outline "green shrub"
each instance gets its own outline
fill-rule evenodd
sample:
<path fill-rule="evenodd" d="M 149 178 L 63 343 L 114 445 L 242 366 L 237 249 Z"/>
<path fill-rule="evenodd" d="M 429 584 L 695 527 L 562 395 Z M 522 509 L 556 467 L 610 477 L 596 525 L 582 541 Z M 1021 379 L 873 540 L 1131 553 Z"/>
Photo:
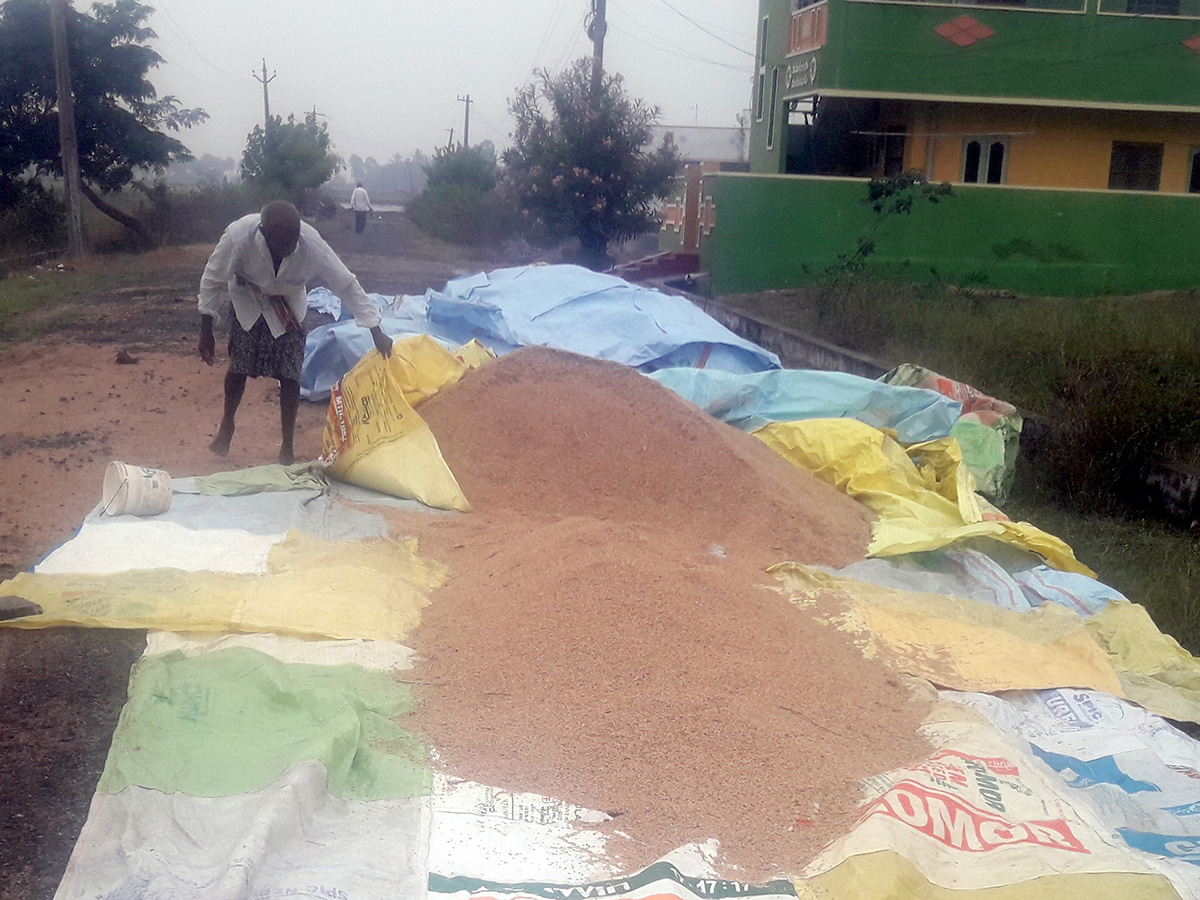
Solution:
<path fill-rule="evenodd" d="M 410 218 L 421 230 L 433 237 L 453 243 L 472 246 L 494 246 L 520 234 L 521 217 L 508 195 L 497 189 L 482 191 L 474 184 L 433 183 L 410 205 L 409 212 Z"/>
<path fill-rule="evenodd" d="M 65 215 L 65 206 L 60 199 L 39 185 L 33 184 L 14 192 L 0 211 L 0 254 L 13 255 L 65 248 L 67 243 Z"/>
<path fill-rule="evenodd" d="M 258 211 L 262 204 L 261 199 L 250 187 L 240 184 L 195 188 L 170 188 L 160 183 L 145 189 L 144 207 L 139 217 L 162 244 L 215 243 L 229 223 L 249 213 Z"/>
<path fill-rule="evenodd" d="M 1200 417 L 1195 416 L 1200 399 L 1200 349 L 1190 351 L 1154 352 L 1131 350 L 1122 354 L 1074 361 L 1066 371 L 1050 416 L 1050 437 L 1045 449 L 1047 472 L 1058 492 L 1080 509 L 1108 509 L 1120 496 L 1136 489 L 1135 480 L 1144 462 L 1153 457 L 1181 458 L 1200 443 Z"/>

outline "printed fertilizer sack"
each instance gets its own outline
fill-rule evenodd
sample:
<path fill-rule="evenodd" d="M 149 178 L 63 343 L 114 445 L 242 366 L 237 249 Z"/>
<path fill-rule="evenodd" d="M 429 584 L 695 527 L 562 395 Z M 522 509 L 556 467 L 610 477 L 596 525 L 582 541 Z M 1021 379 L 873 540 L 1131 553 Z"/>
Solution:
<path fill-rule="evenodd" d="M 432 507 L 463 511 L 471 508 L 445 461 L 429 427 L 410 405 L 459 380 L 469 366 L 424 336 L 397 341 L 389 359 L 373 350 L 332 388 L 323 445 L 324 456 L 334 476 L 346 482 L 402 498 L 414 499 Z"/>
<path fill-rule="evenodd" d="M 584 883 L 554 883 L 540 882 L 508 883 L 473 877 L 446 877 L 431 871 L 427 897 L 431 900 L 585 900 L 589 898 L 605 898 L 609 900 L 763 900 L 795 900 L 795 890 L 791 883 L 783 880 L 756 884 L 687 875 L 672 863 L 660 861 L 633 875 L 603 881 Z"/>
<path fill-rule="evenodd" d="M 829 845 L 805 871 L 806 879 L 820 876 L 852 857 L 892 850 L 907 859 L 927 882 L 951 890 L 979 890 L 1010 885 L 1047 876 L 1122 873 L 1157 876 L 1144 860 L 1106 832 L 1086 809 L 1071 805 L 1061 789 L 1032 758 L 971 712 L 941 703 L 923 730 L 937 749 L 926 761 L 867 780 L 861 818 L 849 834 Z"/>
<path fill-rule="evenodd" d="M 1032 752 L 1061 779 L 1065 794 L 1074 805 L 1087 807 L 1099 821 L 1131 847 L 1148 855 L 1147 862 L 1169 878 L 1183 896 L 1200 896 L 1200 743 L 1163 719 L 1131 703 L 1096 691 L 1062 689 L 1032 692 L 1008 692 L 1001 696 L 976 693 L 941 692 L 942 698 L 974 708 L 1017 742 L 1027 741 Z"/>

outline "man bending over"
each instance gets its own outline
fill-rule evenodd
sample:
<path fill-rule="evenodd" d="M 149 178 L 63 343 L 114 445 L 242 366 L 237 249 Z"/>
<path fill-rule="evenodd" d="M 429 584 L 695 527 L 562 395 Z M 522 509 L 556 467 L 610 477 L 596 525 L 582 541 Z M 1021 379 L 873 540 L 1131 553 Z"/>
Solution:
<path fill-rule="evenodd" d="M 300 379 L 306 336 L 301 324 L 307 309 L 307 283 L 317 277 L 325 281 L 353 315 L 358 326 L 370 329 L 377 350 L 389 357 L 393 341 L 380 329 L 381 318 L 357 280 L 313 227 L 301 221 L 297 208 L 282 200 L 266 204 L 259 213 L 240 218 L 227 227 L 206 266 L 201 281 L 198 304 L 201 315 L 199 355 L 210 366 L 214 364 L 215 346 L 213 324 L 232 308 L 228 349 L 230 364 L 224 380 L 224 413 L 219 429 L 209 448 L 218 455 L 227 456 L 234 431 L 234 420 L 248 377 L 272 377 L 279 381 L 282 437 L 278 458 L 281 464 L 294 463 L 294 433 L 300 397 Z"/>

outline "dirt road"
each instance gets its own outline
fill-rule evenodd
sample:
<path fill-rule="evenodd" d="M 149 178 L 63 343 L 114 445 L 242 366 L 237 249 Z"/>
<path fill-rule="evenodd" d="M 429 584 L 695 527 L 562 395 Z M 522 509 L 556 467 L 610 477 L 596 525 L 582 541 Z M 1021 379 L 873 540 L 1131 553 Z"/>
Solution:
<path fill-rule="evenodd" d="M 7 415 L 0 433 L 0 578 L 25 569 L 70 535 L 99 500 L 105 467 L 115 459 L 162 469 L 177 475 L 204 474 L 275 461 L 279 437 L 277 389 L 259 379 L 248 386 L 229 458 L 216 458 L 206 449 L 220 419 L 224 343 L 218 339 L 218 364 L 209 369 L 196 356 L 195 290 L 210 247 L 167 248 L 137 257 L 91 260 L 91 267 L 136 267 L 156 273 L 151 287 L 86 296 L 58 312 L 53 334 L 0 350 L 0 407 Z M 125 695 L 129 668 L 144 647 L 144 633 L 63 628 L 40 631 L 0 630 L 0 900 L 37 900 L 52 897 L 83 823 Z M 368 292 L 421 293 L 456 276 L 524 260 L 472 256 L 424 238 L 401 214 L 384 214 L 356 236 L 349 213 L 320 227 Z M 302 403 L 297 432 L 297 458 L 311 458 L 319 454 L 325 406 Z M 53 280 L 53 268 L 14 274 Z"/>

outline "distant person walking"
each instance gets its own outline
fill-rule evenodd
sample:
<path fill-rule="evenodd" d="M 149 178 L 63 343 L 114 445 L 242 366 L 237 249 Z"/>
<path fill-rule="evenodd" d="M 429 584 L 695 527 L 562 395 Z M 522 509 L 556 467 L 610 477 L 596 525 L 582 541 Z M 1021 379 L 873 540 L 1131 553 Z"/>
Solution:
<path fill-rule="evenodd" d="M 357 324 L 370 330 L 376 348 L 386 357 L 391 353 L 392 341 L 380 328 L 380 316 L 355 277 L 313 227 L 303 222 L 292 203 L 275 201 L 264 206 L 261 212 L 238 219 L 226 228 L 206 266 L 200 284 L 198 307 L 201 315 L 199 357 L 211 367 L 215 357 L 214 322 L 229 316 L 229 367 L 224 380 L 224 411 L 219 430 L 209 447 L 217 455 L 227 456 L 234 431 L 234 417 L 243 396 L 247 377 L 272 377 L 279 381 L 282 440 L 277 460 L 282 464 L 294 463 L 294 432 L 300 397 L 300 376 L 307 336 L 301 324 L 307 310 L 307 283 L 320 277 L 353 313 Z"/>
<path fill-rule="evenodd" d="M 355 231 L 360 234 L 364 231 L 368 212 L 373 211 L 368 194 L 362 183 L 358 182 L 351 196 L 350 204 L 355 216 Z"/>

